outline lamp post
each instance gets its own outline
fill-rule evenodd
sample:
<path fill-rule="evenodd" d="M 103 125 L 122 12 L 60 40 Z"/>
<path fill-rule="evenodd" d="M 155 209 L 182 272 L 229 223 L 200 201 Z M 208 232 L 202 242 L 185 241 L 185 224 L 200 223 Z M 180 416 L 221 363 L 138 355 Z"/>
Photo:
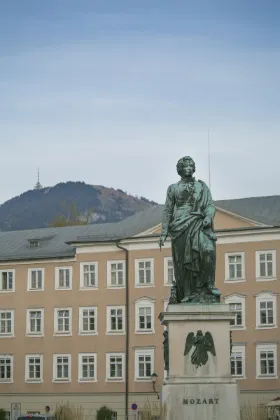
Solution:
<path fill-rule="evenodd" d="M 156 373 L 153 373 L 151 376 L 153 387 L 153 391 L 157 394 L 157 398 L 160 399 L 159 393 L 156 391 L 155 386 L 158 376 Z"/>

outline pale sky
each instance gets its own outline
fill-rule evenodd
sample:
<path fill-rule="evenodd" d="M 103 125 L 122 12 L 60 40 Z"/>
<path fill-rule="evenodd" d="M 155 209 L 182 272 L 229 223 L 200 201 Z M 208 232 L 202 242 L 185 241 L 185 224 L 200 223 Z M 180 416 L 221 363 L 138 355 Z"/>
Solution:
<path fill-rule="evenodd" d="M 197 168 L 196 177 L 208 181 L 207 131 L 209 126 L 211 145 L 211 187 L 214 199 L 280 194 L 280 102 L 279 85 L 280 63 L 280 2 L 276 0 L 196 0 L 46 0 L 3 0 L 0 4 L 0 106 L 1 176 L 0 203 L 32 188 L 36 182 L 38 164 L 41 172 L 41 183 L 47 187 L 63 181 L 82 181 L 116 188 L 160 202 L 164 202 L 167 186 L 177 180 L 176 163 L 181 156 L 190 155 L 195 159 Z"/>

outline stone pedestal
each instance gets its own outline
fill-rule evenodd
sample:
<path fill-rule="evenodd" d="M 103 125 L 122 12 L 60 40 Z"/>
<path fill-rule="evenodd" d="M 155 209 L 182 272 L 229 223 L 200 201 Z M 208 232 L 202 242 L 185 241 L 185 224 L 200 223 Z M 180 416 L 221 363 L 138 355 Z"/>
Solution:
<path fill-rule="evenodd" d="M 229 305 L 219 304 L 183 304 L 169 305 L 166 312 L 160 314 L 159 318 L 162 324 L 166 325 L 168 330 L 169 352 L 169 371 L 162 389 L 162 402 L 167 412 L 167 420 L 239 420 L 240 416 L 239 399 L 239 390 L 235 380 L 231 377 L 230 366 L 230 321 L 236 315 L 229 309 Z M 192 364 L 191 357 L 195 349 L 194 345 L 188 354 L 184 355 L 186 339 L 189 333 L 196 335 L 199 330 L 204 334 L 209 331 L 213 338 L 216 356 L 207 351 L 208 359 L 206 364 L 199 367 Z"/>

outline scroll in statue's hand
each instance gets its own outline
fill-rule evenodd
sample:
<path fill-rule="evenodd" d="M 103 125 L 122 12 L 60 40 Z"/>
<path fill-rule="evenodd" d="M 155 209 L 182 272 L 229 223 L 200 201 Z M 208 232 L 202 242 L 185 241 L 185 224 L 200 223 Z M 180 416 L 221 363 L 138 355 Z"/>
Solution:
<path fill-rule="evenodd" d="M 163 245 L 164 247 L 164 243 L 166 239 L 167 235 L 161 235 L 160 239 L 159 240 L 159 247 L 161 248 Z"/>
<path fill-rule="evenodd" d="M 207 216 L 206 216 L 203 221 L 203 225 L 204 227 L 208 227 L 211 226 L 211 219 Z"/>

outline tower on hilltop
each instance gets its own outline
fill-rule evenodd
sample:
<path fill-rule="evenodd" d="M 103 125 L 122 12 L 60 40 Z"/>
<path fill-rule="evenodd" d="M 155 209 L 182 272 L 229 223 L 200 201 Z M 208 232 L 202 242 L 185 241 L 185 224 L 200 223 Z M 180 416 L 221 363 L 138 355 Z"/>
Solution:
<path fill-rule="evenodd" d="M 37 182 L 34 187 L 35 190 L 38 190 L 43 188 L 40 182 L 40 174 L 39 167 L 38 165 L 37 178 Z"/>

